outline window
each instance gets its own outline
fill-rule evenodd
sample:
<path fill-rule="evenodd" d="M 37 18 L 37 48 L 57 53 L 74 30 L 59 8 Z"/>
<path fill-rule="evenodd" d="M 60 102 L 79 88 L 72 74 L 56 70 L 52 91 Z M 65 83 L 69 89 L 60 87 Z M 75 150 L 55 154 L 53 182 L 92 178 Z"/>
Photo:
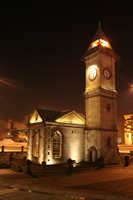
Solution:
<path fill-rule="evenodd" d="M 61 150 L 62 140 L 62 136 L 60 132 L 58 131 L 54 133 L 53 138 L 53 158 L 60 158 L 61 156 Z"/>
<path fill-rule="evenodd" d="M 111 146 L 111 137 L 107 137 L 107 146 Z"/>
<path fill-rule="evenodd" d="M 39 151 L 39 133 L 37 129 L 33 134 L 33 156 L 38 157 Z"/>
<path fill-rule="evenodd" d="M 15 128 L 14 123 L 15 122 L 11 122 L 10 127 L 10 129 L 14 129 Z"/>
<path fill-rule="evenodd" d="M 117 143 L 119 144 L 123 143 L 122 142 L 121 138 L 117 138 Z"/>
<path fill-rule="evenodd" d="M 109 104 L 107 104 L 107 111 L 110 112 L 111 112 L 111 105 Z"/>
<path fill-rule="evenodd" d="M 50 143 L 50 139 L 48 139 L 48 143 Z"/>
<path fill-rule="evenodd" d="M 35 121 L 38 121 L 38 116 L 39 118 L 38 114 L 36 114 L 35 119 Z"/>

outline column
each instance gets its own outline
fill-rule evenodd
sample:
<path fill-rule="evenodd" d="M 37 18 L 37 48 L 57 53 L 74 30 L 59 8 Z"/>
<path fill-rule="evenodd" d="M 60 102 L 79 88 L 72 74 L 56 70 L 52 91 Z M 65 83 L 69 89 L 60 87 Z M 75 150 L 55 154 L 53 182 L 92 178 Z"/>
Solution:
<path fill-rule="evenodd" d="M 31 130 L 30 129 L 28 138 L 27 151 L 27 159 L 32 160 L 32 148 L 33 134 L 33 130 Z"/>
<path fill-rule="evenodd" d="M 39 140 L 40 138 L 39 143 L 39 163 L 42 164 L 42 163 L 45 159 L 44 152 L 45 154 L 44 150 L 45 152 L 45 144 L 44 146 L 45 138 L 45 128 L 41 128 L 43 129 L 40 129 L 40 136 Z"/>

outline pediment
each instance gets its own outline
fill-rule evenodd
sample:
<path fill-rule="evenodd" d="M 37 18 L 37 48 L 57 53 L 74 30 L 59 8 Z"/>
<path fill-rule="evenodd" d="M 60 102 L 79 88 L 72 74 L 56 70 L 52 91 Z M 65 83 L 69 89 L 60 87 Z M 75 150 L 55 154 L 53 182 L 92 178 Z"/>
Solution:
<path fill-rule="evenodd" d="M 35 110 L 32 115 L 29 121 L 30 124 L 37 123 L 39 123 L 43 121 L 42 117 L 40 115 L 37 110 Z"/>
<path fill-rule="evenodd" d="M 75 111 L 73 111 L 75 110 L 71 111 L 68 113 L 60 117 L 55 120 L 57 122 L 64 123 L 77 124 L 81 125 L 85 125 L 85 121 L 84 117 Z"/>

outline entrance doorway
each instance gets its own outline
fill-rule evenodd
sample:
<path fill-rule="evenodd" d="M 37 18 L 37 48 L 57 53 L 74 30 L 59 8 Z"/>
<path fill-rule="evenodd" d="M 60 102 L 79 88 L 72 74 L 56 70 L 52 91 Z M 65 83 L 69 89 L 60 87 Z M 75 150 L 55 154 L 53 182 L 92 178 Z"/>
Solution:
<path fill-rule="evenodd" d="M 97 156 L 97 152 L 96 148 L 92 146 L 92 148 L 91 146 L 88 150 L 88 162 L 94 163 L 95 161 L 96 163 Z"/>

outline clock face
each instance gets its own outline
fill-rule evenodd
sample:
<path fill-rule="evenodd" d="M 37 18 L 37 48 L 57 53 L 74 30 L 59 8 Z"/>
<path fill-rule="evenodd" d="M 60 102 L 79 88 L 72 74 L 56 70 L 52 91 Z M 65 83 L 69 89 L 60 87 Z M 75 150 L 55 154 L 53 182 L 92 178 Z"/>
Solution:
<path fill-rule="evenodd" d="M 95 68 L 93 69 L 89 72 L 89 78 L 91 81 L 95 79 L 97 75 L 97 70 Z"/>
<path fill-rule="evenodd" d="M 106 79 L 110 79 L 111 77 L 111 73 L 109 69 L 107 68 L 105 68 L 103 72 L 104 76 Z"/>

